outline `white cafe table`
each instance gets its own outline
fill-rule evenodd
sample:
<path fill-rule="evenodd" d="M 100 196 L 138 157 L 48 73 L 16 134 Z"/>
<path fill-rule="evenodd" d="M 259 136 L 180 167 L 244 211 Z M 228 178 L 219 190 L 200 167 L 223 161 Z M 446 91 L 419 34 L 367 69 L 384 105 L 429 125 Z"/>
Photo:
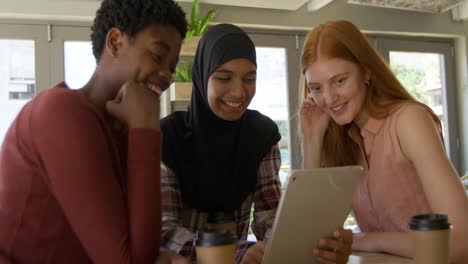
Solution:
<path fill-rule="evenodd" d="M 401 264 L 412 263 L 412 259 L 381 253 L 359 252 L 353 252 L 351 256 L 349 258 L 348 264 Z"/>

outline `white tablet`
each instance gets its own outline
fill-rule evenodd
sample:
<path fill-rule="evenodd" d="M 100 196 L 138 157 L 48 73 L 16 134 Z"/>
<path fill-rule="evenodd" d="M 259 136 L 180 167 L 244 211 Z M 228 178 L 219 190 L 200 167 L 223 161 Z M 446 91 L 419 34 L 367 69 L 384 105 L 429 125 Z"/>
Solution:
<path fill-rule="evenodd" d="M 321 168 L 316 169 L 291 171 L 283 194 L 280 201 L 270 239 L 267 243 L 262 264 L 283 264 L 287 263 L 302 264 L 318 263 L 311 254 L 311 249 L 316 246 L 320 238 L 330 236 L 337 228 L 342 227 L 351 207 L 353 194 L 362 170 L 360 166 L 351 166 L 347 167 Z"/>

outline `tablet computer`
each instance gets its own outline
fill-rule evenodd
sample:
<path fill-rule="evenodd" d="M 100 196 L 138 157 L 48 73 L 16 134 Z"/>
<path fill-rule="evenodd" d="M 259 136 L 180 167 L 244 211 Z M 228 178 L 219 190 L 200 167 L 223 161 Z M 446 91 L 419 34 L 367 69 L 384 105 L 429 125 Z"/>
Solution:
<path fill-rule="evenodd" d="M 262 264 L 281 264 L 288 263 L 303 264 L 318 263 L 310 251 L 316 246 L 320 238 L 330 236 L 337 228 L 342 227 L 351 208 L 353 194 L 362 171 L 360 166 L 321 168 L 306 170 L 295 170 L 290 172 L 287 183 L 279 204 L 270 238 L 267 242 Z"/>

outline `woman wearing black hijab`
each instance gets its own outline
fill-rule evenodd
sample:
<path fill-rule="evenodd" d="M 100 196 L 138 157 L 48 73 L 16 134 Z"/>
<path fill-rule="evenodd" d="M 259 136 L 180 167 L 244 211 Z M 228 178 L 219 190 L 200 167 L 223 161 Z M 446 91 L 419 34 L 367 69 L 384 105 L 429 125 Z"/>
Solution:
<path fill-rule="evenodd" d="M 204 228 L 208 215 L 225 216 L 233 216 L 236 226 L 236 236 L 243 242 L 247 237 L 252 205 L 255 206 L 252 229 L 258 240 L 264 240 L 268 235 L 273 224 L 276 210 L 281 194 L 281 187 L 278 175 L 281 159 L 277 144 L 281 137 L 275 123 L 269 118 L 254 110 L 246 110 L 255 93 L 256 73 L 256 59 L 255 46 L 246 33 L 234 25 L 220 24 L 212 28 L 205 33 L 198 46 L 192 70 L 193 87 L 191 101 L 188 111 L 176 112 L 161 120 L 161 127 L 163 132 L 162 181 L 163 213 L 162 246 L 177 253 L 194 259 L 193 237 L 195 232 Z M 239 243 L 237 260 L 242 259 L 242 263 L 260 263 L 263 252 L 263 243 L 251 243 Z"/>

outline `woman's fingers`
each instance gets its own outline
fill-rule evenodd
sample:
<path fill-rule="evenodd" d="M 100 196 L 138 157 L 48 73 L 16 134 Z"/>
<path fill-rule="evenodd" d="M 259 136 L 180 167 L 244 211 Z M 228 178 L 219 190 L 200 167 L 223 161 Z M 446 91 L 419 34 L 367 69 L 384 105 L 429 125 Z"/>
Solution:
<path fill-rule="evenodd" d="M 351 230 L 346 230 L 342 228 L 340 228 L 334 232 L 334 237 L 338 239 L 342 239 L 346 244 L 352 244 L 353 240 L 353 234 Z"/>
<path fill-rule="evenodd" d="M 346 263 L 349 257 L 352 252 L 351 248 L 353 236 L 351 231 L 340 228 L 334 232 L 332 238 L 323 238 L 319 240 L 318 246 L 312 250 L 312 253 L 319 259 L 320 263 Z"/>
<path fill-rule="evenodd" d="M 316 257 L 321 259 L 325 261 L 330 261 L 333 263 L 335 263 L 337 258 L 336 252 L 328 250 L 318 248 L 314 248 L 313 251 L 313 253 Z"/>
<path fill-rule="evenodd" d="M 309 111 L 313 110 L 316 106 L 315 102 L 313 100 L 305 98 L 301 106 L 301 113 L 307 113 Z"/>

